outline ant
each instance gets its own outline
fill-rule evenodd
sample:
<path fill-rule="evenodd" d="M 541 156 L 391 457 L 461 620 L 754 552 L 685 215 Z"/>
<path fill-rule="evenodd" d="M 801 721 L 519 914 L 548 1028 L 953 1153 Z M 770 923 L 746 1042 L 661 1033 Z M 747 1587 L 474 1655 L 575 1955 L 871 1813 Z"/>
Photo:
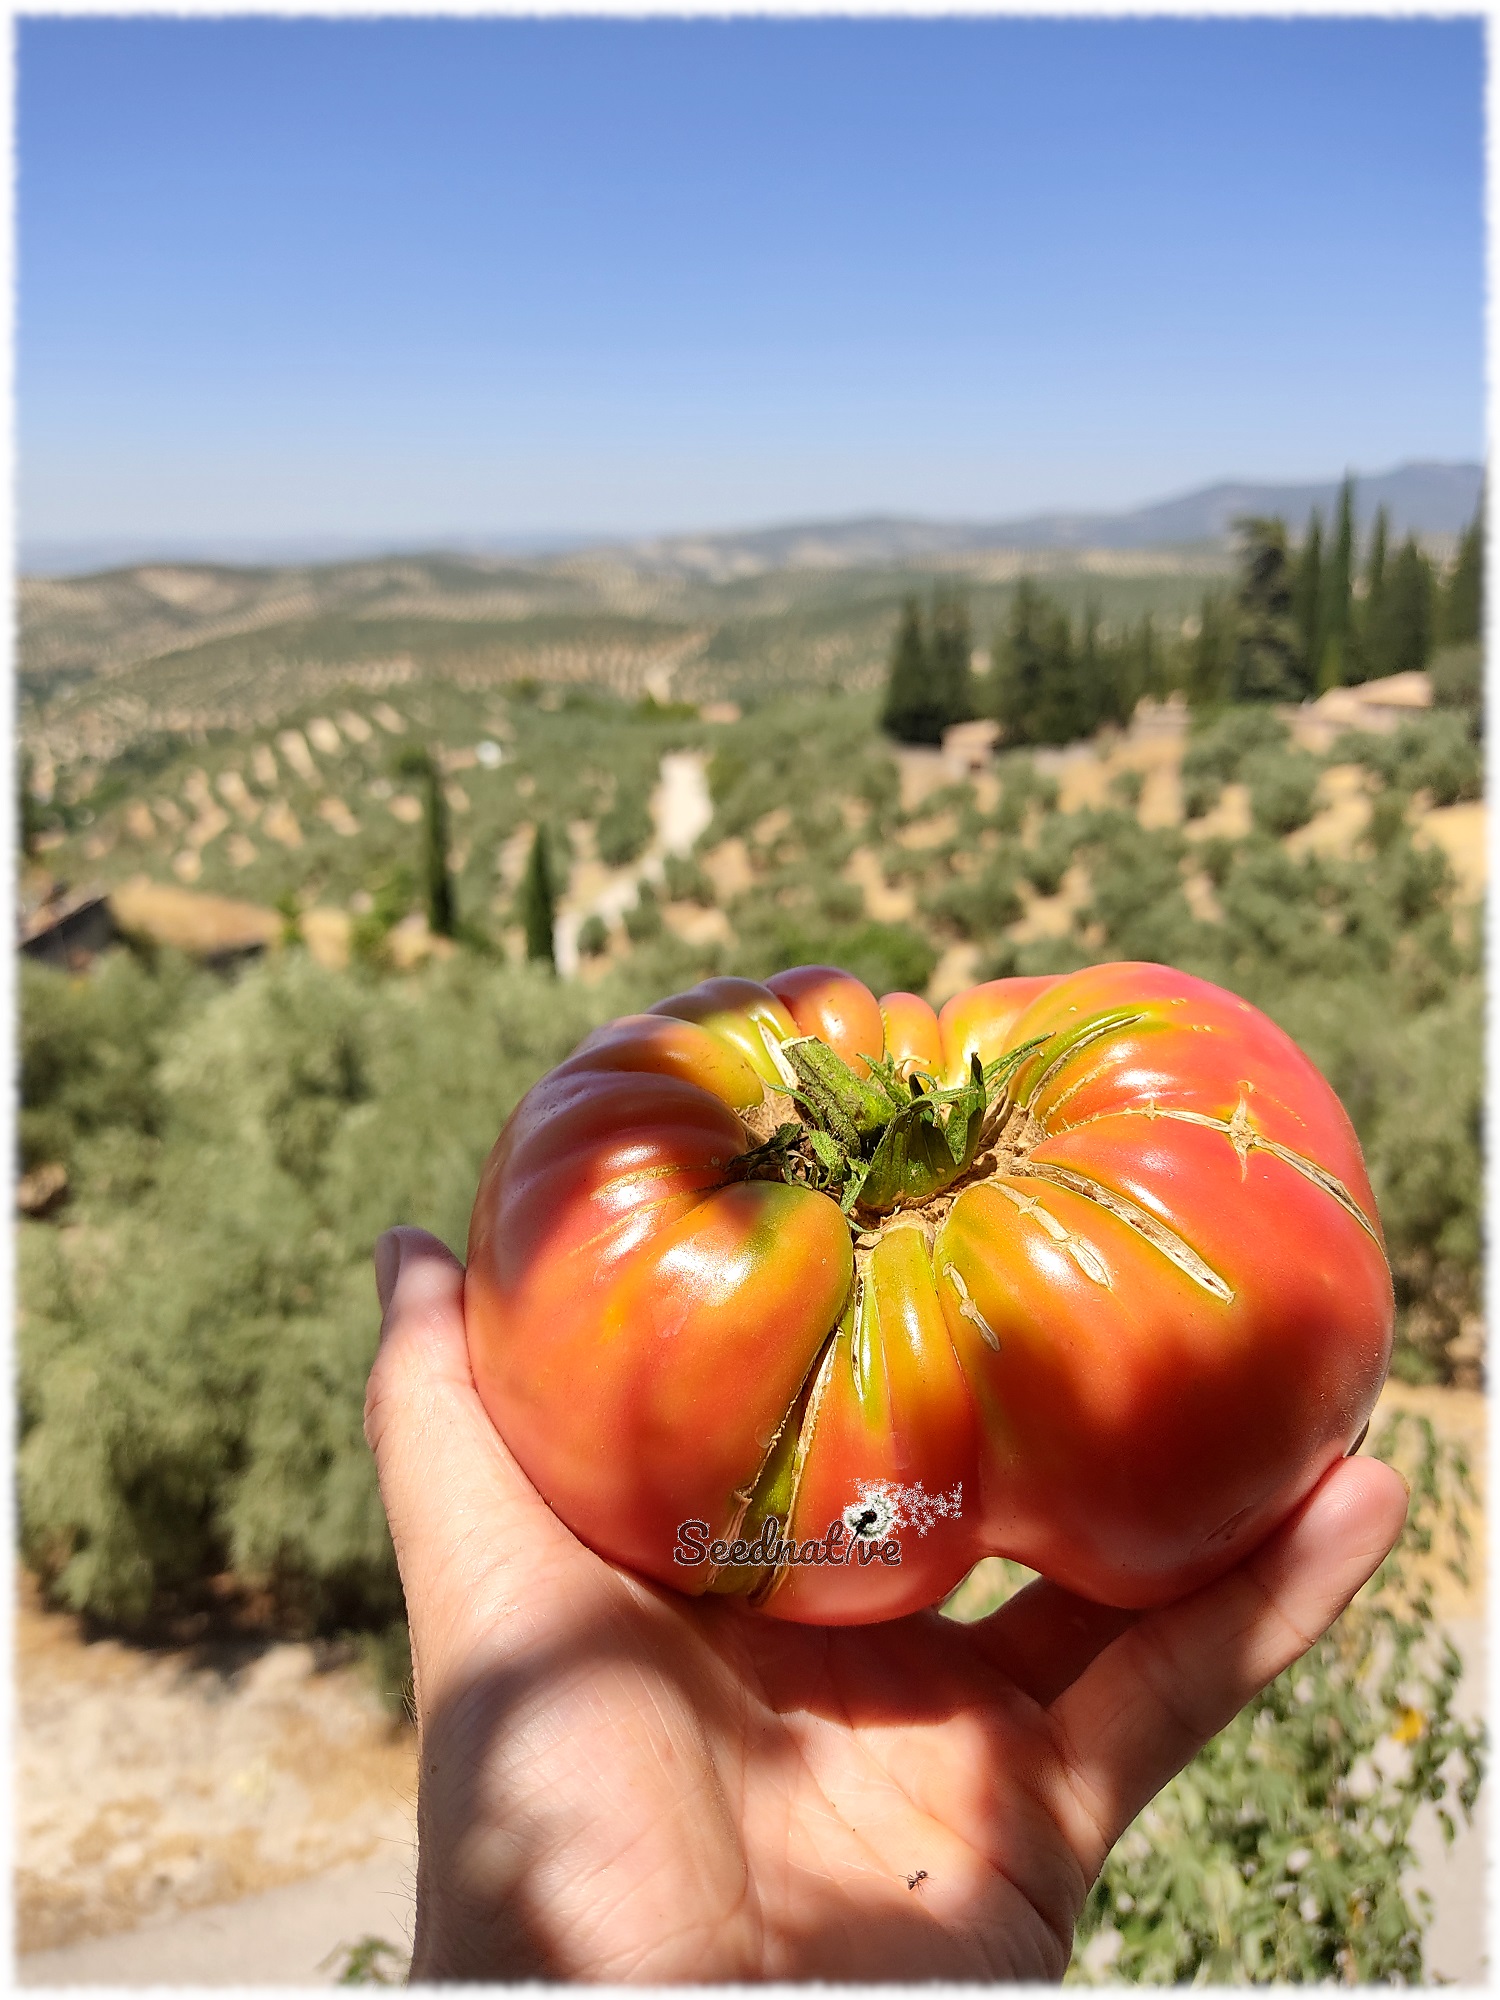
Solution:
<path fill-rule="evenodd" d="M 906 1877 L 908 1890 L 915 1890 L 919 1884 L 928 1879 L 928 1870 L 920 1869 Z"/>

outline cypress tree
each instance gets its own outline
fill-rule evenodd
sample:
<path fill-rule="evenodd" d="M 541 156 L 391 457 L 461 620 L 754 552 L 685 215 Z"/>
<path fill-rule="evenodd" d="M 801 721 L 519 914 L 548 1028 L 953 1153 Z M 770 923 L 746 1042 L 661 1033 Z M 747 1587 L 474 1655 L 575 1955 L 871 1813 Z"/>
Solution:
<path fill-rule="evenodd" d="M 1237 626 L 1233 680 L 1233 696 L 1241 701 L 1298 699 L 1306 692 L 1297 632 L 1292 616 L 1292 586 L 1284 522 L 1277 518 L 1243 518 L 1236 524 L 1241 538 L 1240 576 L 1237 594 Z"/>
<path fill-rule="evenodd" d="M 1071 624 L 1064 609 L 1043 596 L 1039 630 L 1041 676 L 1033 740 L 1050 744 L 1064 744 L 1087 736 L 1096 724 L 1096 708 L 1083 674 L 1082 661 L 1074 645 Z"/>
<path fill-rule="evenodd" d="M 1324 635 L 1322 522 L 1319 509 L 1312 510 L 1295 571 L 1293 583 L 1293 616 L 1301 641 L 1306 676 L 1310 685 L 1316 679 Z"/>
<path fill-rule="evenodd" d="M 945 724 L 968 720 L 977 712 L 971 662 L 973 640 L 967 605 L 960 591 L 939 589 L 934 592 L 931 621 L 931 675 L 935 702 L 944 712 Z"/>
<path fill-rule="evenodd" d="M 1379 664 L 1379 651 L 1383 626 L 1388 552 L 1388 513 L 1382 505 L 1376 513 L 1366 567 L 1364 601 L 1356 629 L 1357 651 L 1351 679 L 1365 680 L 1376 677 L 1383 671 Z"/>
<path fill-rule="evenodd" d="M 1117 713 L 1117 682 L 1100 635 L 1100 616 L 1097 604 L 1091 597 L 1085 605 L 1080 639 L 1075 655 L 1074 677 L 1079 699 L 1080 736 L 1091 735 L 1104 721 L 1122 721 L 1126 719 Z"/>
<path fill-rule="evenodd" d="M 1046 602 L 1030 577 L 1023 577 L 1016 588 L 1006 628 L 996 636 L 990 680 L 994 702 L 993 715 L 1001 726 L 1006 744 L 1017 745 L 1041 741 L 1036 729 L 1044 719 L 1047 677 L 1045 651 Z"/>
<path fill-rule="evenodd" d="M 31 752 L 25 749 L 21 754 L 18 778 L 18 800 L 20 812 L 20 844 L 23 857 L 29 860 L 35 858 L 42 819 L 40 807 L 34 789 L 34 764 Z"/>
<path fill-rule="evenodd" d="M 881 726 L 898 741 L 919 744 L 938 744 L 951 717 L 936 682 L 916 596 L 909 596 L 905 601 L 893 649 Z"/>
<path fill-rule="evenodd" d="M 1483 620 L 1483 555 L 1484 509 L 1482 500 L 1480 508 L 1461 540 L 1454 569 L 1443 590 L 1441 636 L 1448 643 L 1476 642 L 1481 636 Z"/>
<path fill-rule="evenodd" d="M 1432 648 L 1434 616 L 1434 590 L 1431 566 L 1413 536 L 1408 536 L 1390 566 L 1383 593 L 1380 623 L 1374 634 L 1379 673 L 1384 676 L 1424 667 Z"/>
<path fill-rule="evenodd" d="M 440 773 L 433 757 L 426 749 L 409 748 L 400 755 L 397 768 L 402 776 L 422 782 L 425 791 L 423 875 L 428 924 L 433 935 L 452 937 L 456 920 L 455 898 L 448 863 L 449 836 L 447 806 Z"/>
<path fill-rule="evenodd" d="M 448 862 L 448 812 L 439 772 L 433 764 L 429 769 L 426 808 L 426 845 L 425 866 L 429 928 L 435 936 L 450 937 L 454 934 L 456 913 L 454 892 Z"/>
<path fill-rule="evenodd" d="M 1329 553 L 1322 594 L 1322 641 L 1316 661 L 1316 686 L 1320 692 L 1344 682 L 1352 619 L 1352 593 L 1354 550 L 1353 480 L 1347 474 L 1340 489 L 1336 529 Z"/>
<path fill-rule="evenodd" d="M 1193 707 L 1210 708 L 1227 701 L 1231 693 L 1235 646 L 1235 622 L 1232 609 L 1220 592 L 1212 591 L 1203 596 L 1199 617 L 1199 627 L 1189 650 L 1187 698 Z"/>
<path fill-rule="evenodd" d="M 555 967 L 554 940 L 555 916 L 555 899 L 549 842 L 546 827 L 538 823 L 521 888 L 521 913 L 525 929 L 527 959 Z"/>

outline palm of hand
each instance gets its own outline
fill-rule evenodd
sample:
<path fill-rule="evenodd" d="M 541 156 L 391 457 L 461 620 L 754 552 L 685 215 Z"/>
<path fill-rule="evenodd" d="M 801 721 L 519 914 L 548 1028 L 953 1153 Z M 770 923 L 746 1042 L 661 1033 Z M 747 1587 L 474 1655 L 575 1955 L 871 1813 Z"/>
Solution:
<path fill-rule="evenodd" d="M 1130 1817 L 1254 1691 L 1307 1645 L 1380 1561 L 1405 1512 L 1400 1482 L 1375 1462 L 1347 1462 L 1245 1568 L 1178 1606 L 1136 1620 L 1036 1583 L 984 1624 L 964 1628 L 931 1613 L 877 1628 L 807 1629 L 756 1618 L 732 1602 L 678 1599 L 609 1566 L 574 1541 L 524 1479 L 486 1419 L 467 1372 L 459 1268 L 433 1240 L 407 1230 L 366 1417 L 408 1596 L 422 1737 L 415 1979 L 544 1976 L 637 1981 L 1060 1977 L 1087 1887 Z"/>

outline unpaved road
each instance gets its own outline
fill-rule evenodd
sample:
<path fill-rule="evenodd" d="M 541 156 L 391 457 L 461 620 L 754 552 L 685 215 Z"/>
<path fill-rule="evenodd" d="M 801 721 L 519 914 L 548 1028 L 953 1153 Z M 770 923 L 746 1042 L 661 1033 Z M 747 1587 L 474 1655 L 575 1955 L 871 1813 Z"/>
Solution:
<path fill-rule="evenodd" d="M 408 1868 L 414 1847 L 415 1751 L 413 1733 L 384 1710 L 366 1673 L 353 1663 L 322 1671 L 313 1647 L 240 1644 L 215 1651 L 144 1651 L 108 1638 L 84 1644 L 76 1619 L 41 1610 L 25 1578 L 16 1619 L 17 1700 L 15 1897 L 17 1949 L 24 1954 L 245 1897 L 351 1864 L 393 1861 Z"/>
<path fill-rule="evenodd" d="M 567 978 L 579 970 L 578 935 L 588 918 L 597 914 L 611 927 L 638 902 L 641 882 L 662 883 L 666 855 L 686 856 L 714 818 L 707 778 L 707 758 L 702 752 L 667 752 L 661 759 L 658 782 L 649 802 L 655 834 L 637 862 L 622 868 L 609 868 L 591 851 L 575 866 L 556 920 L 554 946 L 558 971 Z"/>

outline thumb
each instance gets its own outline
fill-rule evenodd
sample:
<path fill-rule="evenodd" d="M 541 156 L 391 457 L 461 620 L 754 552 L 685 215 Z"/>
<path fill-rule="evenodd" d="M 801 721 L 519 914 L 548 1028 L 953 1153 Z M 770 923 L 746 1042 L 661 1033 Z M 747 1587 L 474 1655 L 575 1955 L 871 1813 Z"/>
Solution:
<path fill-rule="evenodd" d="M 490 1422 L 473 1382 L 463 1318 L 464 1269 L 436 1237 L 405 1226 L 386 1233 L 375 1246 L 376 1288 L 384 1308 L 379 1349 L 368 1380 L 364 1420 L 406 1596 L 415 1659 L 430 1696 L 435 1647 L 493 1645 L 542 1574 L 586 1555 L 537 1494 Z"/>

